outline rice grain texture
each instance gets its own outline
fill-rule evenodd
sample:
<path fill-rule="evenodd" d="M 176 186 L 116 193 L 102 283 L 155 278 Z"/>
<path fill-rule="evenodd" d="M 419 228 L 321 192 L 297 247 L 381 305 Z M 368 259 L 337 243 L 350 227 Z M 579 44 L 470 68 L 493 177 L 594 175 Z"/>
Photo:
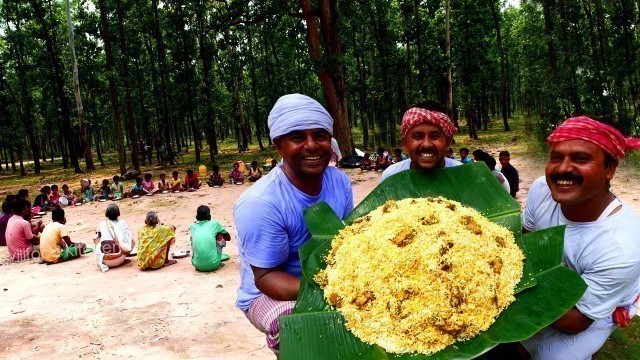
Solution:
<path fill-rule="evenodd" d="M 515 300 L 514 289 L 522 275 L 523 254 L 516 244 L 510 231 L 484 218 L 480 213 L 457 202 L 439 197 L 390 201 L 344 228 L 332 242 L 332 249 L 327 258 L 327 268 L 316 275 L 315 280 L 324 288 L 325 298 L 345 316 L 347 328 L 364 342 L 379 345 L 389 352 L 400 353 L 414 352 L 432 354 L 455 342 L 472 338 L 489 327 L 502 310 Z"/>

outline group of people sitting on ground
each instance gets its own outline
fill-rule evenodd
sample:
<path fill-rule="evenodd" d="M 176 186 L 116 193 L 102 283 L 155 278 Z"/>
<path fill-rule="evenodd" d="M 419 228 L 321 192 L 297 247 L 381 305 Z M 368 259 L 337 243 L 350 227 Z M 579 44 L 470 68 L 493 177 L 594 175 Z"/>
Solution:
<path fill-rule="evenodd" d="M 248 169 L 245 169 L 245 165 L 243 161 L 238 161 L 233 164 L 233 167 L 228 177 L 230 184 L 235 185 L 242 185 L 246 179 L 250 182 L 254 182 L 260 179 L 263 174 L 257 161 L 253 160 Z M 207 180 L 207 184 L 211 187 L 219 187 L 223 185 L 225 181 L 220 172 L 219 166 L 214 164 Z M 277 164 L 275 160 L 271 160 L 271 168 L 269 170 L 275 167 Z"/>
<path fill-rule="evenodd" d="M 2 214 L 0 218 L 0 246 L 7 246 L 9 257 L 12 261 L 18 261 L 35 257 L 40 257 L 45 263 L 55 263 L 69 260 L 78 257 L 85 252 L 85 245 L 81 243 L 74 243 L 70 240 L 66 225 L 65 211 L 58 206 L 51 210 L 52 222 L 45 226 L 42 221 L 33 219 L 30 202 L 18 196 L 9 195 L 2 204 Z"/>
<path fill-rule="evenodd" d="M 640 139 L 627 139 L 613 127 L 586 117 L 570 118 L 555 129 L 548 139 L 551 149 L 545 175 L 532 184 L 522 219 L 524 231 L 533 231 L 566 224 L 562 264 L 581 275 L 588 287 L 579 302 L 559 319 L 527 340 L 503 346 L 487 355 L 493 359 L 591 359 L 618 326 L 625 326 L 636 312 L 640 288 L 640 245 L 636 239 L 640 224 L 637 215 L 610 191 L 610 181 L 614 176 L 619 160 L 628 151 L 640 148 Z M 329 165 L 333 120 L 326 110 L 315 100 L 299 93 L 280 97 L 269 115 L 270 137 L 284 161 L 255 186 L 245 191 L 235 204 L 234 213 L 241 264 L 241 281 L 236 305 L 256 328 L 265 334 L 268 347 L 279 354 L 279 317 L 293 312 L 300 287 L 301 267 L 298 249 L 312 238 L 303 217 L 303 210 L 323 200 L 342 220 L 353 208 L 353 196 L 348 176 Z M 424 103 L 405 111 L 401 124 L 402 142 L 409 158 L 387 166 L 383 173 L 381 181 L 401 172 L 414 169 L 426 174 L 432 170 L 463 165 L 460 161 L 445 157 L 457 128 L 445 113 L 444 108 Z M 503 171 L 509 168 L 509 154 L 503 151 L 500 155 Z M 480 152 L 476 160 L 486 161 L 491 171 L 496 167 Z M 305 157 L 314 157 L 318 162 L 299 161 Z M 304 139 L 304 146 L 296 146 L 300 139 Z"/>
<path fill-rule="evenodd" d="M 0 218 L 0 246 L 7 246 L 11 261 L 18 261 L 40 257 L 43 262 L 53 264 L 77 258 L 83 254 L 94 251 L 83 243 L 75 243 L 71 241 L 66 225 L 65 210 L 58 206 L 51 211 L 51 222 L 45 226 L 40 222 L 31 224 L 30 205 L 27 200 L 11 195 L 2 204 L 2 214 Z M 115 204 L 109 204 L 105 212 L 106 219 L 98 223 L 94 240 L 98 266 L 104 272 L 129 262 L 126 256 L 137 255 L 137 264 L 140 269 L 155 269 L 177 263 L 169 259 L 170 249 L 175 242 L 175 227 L 162 224 L 156 212 L 150 211 L 146 214 L 145 225 L 138 230 L 137 242 L 133 240 L 132 233 L 124 220 L 120 219 L 120 208 Z M 190 227 L 192 250 L 192 264 L 198 271 L 207 272 L 217 270 L 221 265 L 221 261 L 229 259 L 228 255 L 221 252 L 230 238 L 229 234 L 219 222 L 212 219 L 209 207 L 203 205 L 197 208 L 196 220 Z M 137 254 L 132 253 L 137 247 Z"/>
<path fill-rule="evenodd" d="M 383 148 L 378 148 L 376 152 L 376 158 L 372 161 L 370 153 L 366 152 L 364 154 L 361 167 L 361 171 L 383 171 L 391 165 L 397 163 L 406 159 L 406 156 L 402 154 L 402 149 L 398 148 L 394 149 L 393 155 L 394 156 L 390 155 L 390 150 L 386 150 Z"/>
<path fill-rule="evenodd" d="M 94 241 L 96 249 L 98 267 L 104 272 L 129 262 L 126 256 L 137 256 L 137 267 L 143 270 L 152 270 L 176 264 L 176 260 L 169 259 L 170 249 L 175 243 L 175 236 L 176 226 L 162 224 L 156 211 L 149 211 L 145 218 L 145 225 L 138 230 L 137 243 L 133 238 L 132 233 L 124 220 L 120 219 L 120 210 L 116 204 L 110 204 L 105 211 L 106 219 L 98 224 Z M 217 221 L 211 219 L 210 207 L 202 205 L 197 208 L 196 220 L 190 227 L 192 250 L 192 263 L 196 270 L 204 272 L 214 271 L 221 266 L 221 262 L 229 258 L 227 254 L 223 254 L 222 251 L 230 237 L 224 227 Z"/>

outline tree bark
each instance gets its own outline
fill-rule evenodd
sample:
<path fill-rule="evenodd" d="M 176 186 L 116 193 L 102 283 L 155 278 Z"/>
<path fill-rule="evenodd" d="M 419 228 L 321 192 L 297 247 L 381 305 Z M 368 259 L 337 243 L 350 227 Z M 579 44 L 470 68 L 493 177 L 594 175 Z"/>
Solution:
<path fill-rule="evenodd" d="M 508 120 L 507 86 L 507 73 L 506 62 L 503 49 L 500 25 L 500 21 L 496 3 L 492 0 L 490 4 L 492 14 L 496 31 L 498 52 L 500 57 L 501 63 L 501 85 L 500 98 L 503 122 L 504 126 L 504 131 L 510 131 Z"/>
<path fill-rule="evenodd" d="M 204 0 L 200 0 L 198 6 L 197 19 L 198 25 L 199 53 L 203 66 L 203 77 L 205 101 L 206 125 L 207 142 L 209 143 L 210 161 L 215 164 L 215 156 L 218 152 L 216 131 L 215 126 L 215 117 L 211 103 L 212 93 L 210 74 L 212 62 L 210 51 L 207 43 L 205 26 L 204 22 L 205 2 Z"/>
<path fill-rule="evenodd" d="M 352 155 L 354 146 L 350 128 L 348 124 L 348 110 L 346 92 L 346 85 L 344 79 L 344 67 L 339 58 L 341 54 L 340 43 L 338 33 L 338 18 L 336 0 L 319 0 L 318 5 L 320 25 L 319 29 L 312 8 L 312 0 L 301 0 L 302 14 L 307 26 L 306 33 L 306 39 L 310 56 L 317 61 L 322 61 L 322 56 L 320 45 L 320 32 L 322 36 L 326 68 L 316 68 L 317 75 L 323 88 L 328 110 L 334 121 L 334 136 L 338 142 L 343 156 Z"/>
<path fill-rule="evenodd" d="M 111 50 L 110 37 L 107 19 L 107 11 L 105 3 L 105 0 L 99 0 L 99 6 L 102 29 L 102 35 L 104 43 L 109 86 L 110 98 L 114 113 L 116 136 L 119 159 L 119 164 L 120 174 L 124 175 L 127 171 L 126 167 L 124 142 L 121 121 L 120 111 L 118 101 L 117 88 L 115 80 L 113 61 L 113 56 Z"/>
<path fill-rule="evenodd" d="M 85 114 L 82 102 L 79 83 L 79 78 L 77 62 L 75 52 L 74 38 L 73 23 L 71 18 L 70 1 L 66 0 L 66 7 L 67 21 L 69 33 L 69 45 L 71 56 L 73 74 L 74 92 L 76 100 L 78 116 L 79 121 L 81 146 L 83 150 L 85 161 L 87 171 L 96 170 L 93 162 L 91 148 L 89 145 L 87 140 Z"/>
<path fill-rule="evenodd" d="M 131 158 L 134 170 L 140 170 L 140 157 L 138 153 L 138 148 L 137 143 L 138 137 L 133 112 L 133 100 L 129 75 L 129 57 L 124 26 L 124 15 L 121 0 L 116 1 L 117 6 L 118 28 L 119 33 L 122 57 L 122 77 L 124 82 L 126 110 L 126 121 L 129 134 L 129 143 L 131 150 Z"/>
<path fill-rule="evenodd" d="M 259 101 L 257 93 L 257 79 L 255 69 L 255 65 L 253 49 L 253 41 L 250 29 L 247 26 L 247 35 L 249 46 L 250 71 L 251 75 L 252 87 L 252 92 L 254 104 L 254 120 L 256 128 L 256 133 L 260 150 L 265 150 L 262 140 L 262 123 L 260 114 L 260 110 Z M 301 86 L 300 75 L 299 75 L 299 86 Z M 300 68 L 298 60 L 298 74 Z M 303 91 L 300 89 L 301 93 Z"/>
<path fill-rule="evenodd" d="M 45 15 L 45 11 L 41 3 L 37 0 L 31 0 L 31 4 L 38 19 L 43 29 L 42 33 L 44 38 L 47 50 L 52 67 L 55 86 L 56 97 L 58 98 L 61 111 L 62 121 L 62 131 L 64 140 L 68 145 L 69 156 L 75 173 L 82 173 L 79 164 L 77 154 L 71 129 L 70 113 L 64 90 L 63 70 L 59 56 L 56 51 L 55 30 L 50 28 L 50 23 L 46 21 Z"/>
<path fill-rule="evenodd" d="M 447 105 L 448 115 L 453 121 L 456 128 L 460 128 L 456 117 L 454 117 L 453 98 L 452 68 L 451 53 L 451 42 L 450 19 L 450 0 L 446 0 L 446 12 L 445 16 L 446 28 L 445 30 L 446 34 L 446 45 L 447 67 L 447 78 L 448 92 Z"/>
<path fill-rule="evenodd" d="M 17 107 L 20 118 L 23 123 L 33 152 L 34 168 L 34 173 L 39 174 L 41 170 L 40 157 L 40 150 L 37 142 L 33 125 L 32 104 L 32 98 L 27 87 L 28 78 L 26 72 L 24 57 L 23 44 L 21 38 L 15 42 L 16 48 L 15 52 L 17 63 L 20 91 L 22 102 L 19 101 L 15 93 L 14 94 L 6 81 L 5 84 L 11 92 L 13 100 Z M 21 34 L 21 19 L 15 18 L 16 32 Z M 9 12 L 8 5 L 5 9 L 7 18 L 6 21 L 9 22 Z M 3 70 L 0 66 L 0 79 L 4 81 L 3 74 Z"/>

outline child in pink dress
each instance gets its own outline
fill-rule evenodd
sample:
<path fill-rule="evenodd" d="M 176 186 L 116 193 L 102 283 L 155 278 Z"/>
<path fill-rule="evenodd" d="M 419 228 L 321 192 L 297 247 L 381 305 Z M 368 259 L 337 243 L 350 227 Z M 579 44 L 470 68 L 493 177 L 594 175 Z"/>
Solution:
<path fill-rule="evenodd" d="M 143 189 L 146 195 L 153 195 L 160 189 L 156 188 L 152 179 L 152 175 L 150 173 L 146 173 L 144 177 L 145 179 L 142 183 Z"/>

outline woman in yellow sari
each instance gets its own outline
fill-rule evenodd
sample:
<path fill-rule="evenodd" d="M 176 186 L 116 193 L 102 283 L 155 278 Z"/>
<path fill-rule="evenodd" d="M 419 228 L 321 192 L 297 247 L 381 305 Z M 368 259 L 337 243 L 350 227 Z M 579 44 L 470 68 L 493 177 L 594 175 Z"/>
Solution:
<path fill-rule="evenodd" d="M 138 234 L 138 245 L 137 264 L 140 269 L 156 269 L 177 263 L 177 261 L 168 259 L 170 248 L 175 242 L 175 227 L 164 225 L 158 225 L 160 221 L 156 212 L 151 211 L 146 214 L 145 226 L 139 229 Z"/>

